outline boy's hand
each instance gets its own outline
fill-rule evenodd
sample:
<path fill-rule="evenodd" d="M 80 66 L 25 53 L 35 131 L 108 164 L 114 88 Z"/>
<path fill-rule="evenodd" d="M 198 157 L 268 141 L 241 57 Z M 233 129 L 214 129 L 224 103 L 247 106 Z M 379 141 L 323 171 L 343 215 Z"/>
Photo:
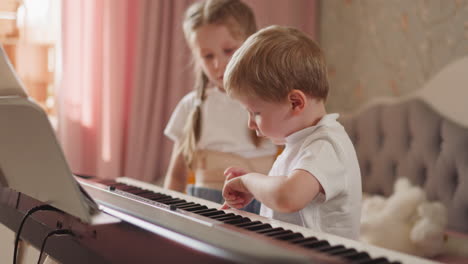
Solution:
<path fill-rule="evenodd" d="M 253 196 L 245 187 L 242 181 L 239 177 L 246 174 L 248 172 L 244 169 L 231 167 L 225 170 L 224 174 L 226 178 L 225 184 L 223 190 L 223 195 L 225 202 L 221 208 L 222 209 L 227 209 L 231 207 L 239 209 L 244 207 L 252 201 Z"/>
<path fill-rule="evenodd" d="M 224 186 L 223 191 L 223 195 L 225 202 L 221 208 L 222 209 L 227 209 L 230 207 L 240 209 L 244 207 L 252 201 L 253 196 L 245 187 L 242 181 L 242 177 L 238 176 L 227 181 Z"/>
<path fill-rule="evenodd" d="M 248 171 L 242 168 L 234 167 L 228 167 L 224 172 L 224 176 L 226 177 L 226 181 L 230 180 L 230 179 L 241 176 L 248 173 Z"/>

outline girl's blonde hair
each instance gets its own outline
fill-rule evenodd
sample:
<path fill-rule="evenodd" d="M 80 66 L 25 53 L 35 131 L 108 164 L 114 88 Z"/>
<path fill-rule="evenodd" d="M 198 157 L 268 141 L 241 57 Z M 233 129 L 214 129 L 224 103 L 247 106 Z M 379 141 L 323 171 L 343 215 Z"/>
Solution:
<path fill-rule="evenodd" d="M 192 48 L 194 34 L 200 27 L 208 24 L 225 25 L 233 36 L 232 37 L 245 39 L 254 33 L 257 29 L 255 18 L 251 8 L 239 0 L 206 0 L 192 4 L 186 11 L 183 23 L 183 30 L 187 42 Z M 191 169 L 197 144 L 200 138 L 201 132 L 201 108 L 203 103 L 206 98 L 206 89 L 209 82 L 208 78 L 199 65 L 195 64 L 195 87 L 197 104 L 189 116 L 188 121 L 184 128 L 184 136 L 181 142 L 179 150 L 183 155 L 187 164 Z M 254 131 L 252 131 L 252 138 L 255 145 L 258 146 L 260 140 L 256 136 Z"/>
<path fill-rule="evenodd" d="M 226 68 L 224 78 L 224 87 L 227 93 L 259 98 L 271 102 L 284 102 L 289 92 L 294 89 L 301 90 L 307 95 L 317 99 L 326 100 L 329 90 L 327 67 L 324 56 L 319 46 L 309 37 L 299 30 L 291 27 L 270 26 L 261 30 L 249 37 L 239 49 L 235 52 Z"/>

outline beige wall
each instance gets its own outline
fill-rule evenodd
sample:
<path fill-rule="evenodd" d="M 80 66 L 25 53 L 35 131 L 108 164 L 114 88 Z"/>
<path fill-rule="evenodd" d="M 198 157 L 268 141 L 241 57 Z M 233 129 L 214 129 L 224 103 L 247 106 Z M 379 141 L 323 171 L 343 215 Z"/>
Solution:
<path fill-rule="evenodd" d="M 383 96 L 401 96 L 420 88 L 436 73 L 449 63 L 468 54 L 468 0 L 393 0 L 389 1 L 381 0 L 364 0 L 358 1 L 344 0 L 321 0 L 319 8 L 320 19 L 319 32 L 319 41 L 325 52 L 329 67 L 330 81 L 332 90 L 328 102 L 328 110 L 336 112 L 345 112 L 355 109 L 372 98 Z"/>

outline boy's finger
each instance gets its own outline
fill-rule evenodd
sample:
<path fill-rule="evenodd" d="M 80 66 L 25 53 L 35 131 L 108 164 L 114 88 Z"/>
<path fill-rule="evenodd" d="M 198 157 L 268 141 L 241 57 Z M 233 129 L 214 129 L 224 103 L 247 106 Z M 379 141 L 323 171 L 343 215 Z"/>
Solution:
<path fill-rule="evenodd" d="M 240 176 L 241 175 L 236 175 L 232 173 L 229 173 L 226 177 L 226 179 L 227 181 Z"/>
<path fill-rule="evenodd" d="M 219 208 L 222 210 L 229 209 L 230 207 L 226 202 Z"/>
<path fill-rule="evenodd" d="M 228 167 L 224 172 L 224 176 L 228 176 L 228 174 L 231 174 L 233 169 L 234 170 L 236 169 L 233 167 Z"/>

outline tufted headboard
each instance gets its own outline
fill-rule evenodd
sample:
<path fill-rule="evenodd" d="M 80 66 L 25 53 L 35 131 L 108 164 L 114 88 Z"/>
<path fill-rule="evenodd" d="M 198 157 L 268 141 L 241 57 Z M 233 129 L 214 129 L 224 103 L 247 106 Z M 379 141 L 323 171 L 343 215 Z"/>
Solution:
<path fill-rule="evenodd" d="M 408 177 L 413 183 L 422 186 L 430 200 L 438 200 L 445 204 L 448 210 L 448 229 L 455 231 L 468 233 L 468 88 L 468 57 L 447 69 L 441 72 L 422 89 L 416 93 L 403 99 L 383 99 L 373 102 L 357 112 L 341 118 L 340 121 L 345 127 L 355 145 L 360 165 L 364 192 L 372 194 L 389 195 L 393 192 L 393 184 L 397 177 Z M 458 78 L 451 76 L 455 72 Z M 451 85 L 456 88 L 447 89 Z M 452 84 L 453 80 L 457 82 Z"/>

